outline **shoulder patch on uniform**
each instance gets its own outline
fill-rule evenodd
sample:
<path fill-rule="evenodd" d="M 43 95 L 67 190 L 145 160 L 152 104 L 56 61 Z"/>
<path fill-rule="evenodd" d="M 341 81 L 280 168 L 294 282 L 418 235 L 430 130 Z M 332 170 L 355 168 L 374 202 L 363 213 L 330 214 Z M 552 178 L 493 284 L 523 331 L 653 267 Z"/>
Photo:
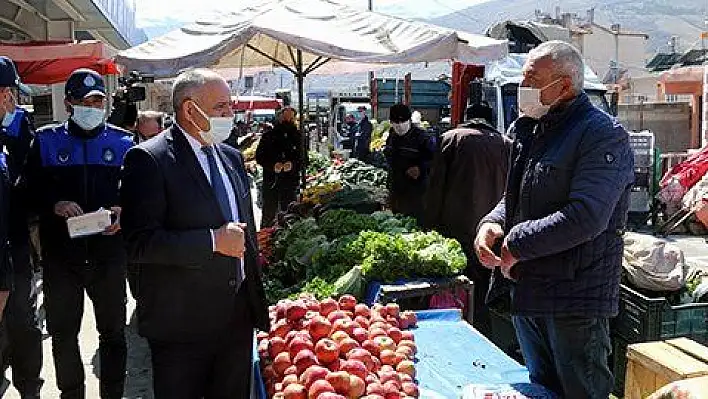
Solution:
<path fill-rule="evenodd" d="M 102 157 L 105 163 L 112 163 L 115 158 L 115 152 L 110 148 L 104 148 L 102 153 Z"/>
<path fill-rule="evenodd" d="M 614 154 L 608 152 L 608 153 L 605 154 L 605 159 L 608 164 L 613 164 L 616 158 Z"/>
<path fill-rule="evenodd" d="M 70 150 L 67 148 L 61 148 L 57 153 L 57 161 L 61 164 L 66 164 L 70 159 Z"/>

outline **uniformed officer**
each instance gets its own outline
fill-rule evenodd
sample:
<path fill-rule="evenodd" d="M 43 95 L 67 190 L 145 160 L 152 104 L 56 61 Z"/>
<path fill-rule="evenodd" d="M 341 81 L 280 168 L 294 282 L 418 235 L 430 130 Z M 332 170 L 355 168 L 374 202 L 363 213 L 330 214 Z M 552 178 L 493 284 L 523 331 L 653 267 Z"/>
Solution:
<path fill-rule="evenodd" d="M 33 288 L 33 270 L 30 260 L 28 218 L 26 206 L 24 186 L 18 181 L 22 173 L 33 136 L 33 126 L 28 113 L 17 105 L 18 90 L 27 93 L 29 89 L 20 82 L 14 63 L 8 57 L 0 57 L 0 117 L 2 121 L 0 128 L 0 144 L 7 158 L 10 196 L 9 201 L 10 210 L 8 231 L 10 244 L 10 256 L 13 268 L 14 289 L 8 301 L 5 317 L 5 326 L 8 344 L 2 360 L 3 372 L 11 366 L 14 386 L 23 398 L 38 398 L 43 381 L 40 377 L 42 362 L 42 335 L 36 315 L 36 292 Z"/>
<path fill-rule="evenodd" d="M 411 124 L 411 109 L 405 104 L 395 104 L 390 110 L 391 129 L 384 150 L 389 168 L 388 180 L 390 205 L 393 212 L 416 218 L 420 224 L 422 218 L 423 208 L 423 199 L 427 185 L 432 160 L 437 147 L 435 138 Z"/>
<path fill-rule="evenodd" d="M 106 89 L 102 77 L 91 70 L 80 69 L 73 72 L 66 83 L 65 104 L 71 116 L 65 123 L 51 126 L 38 130 L 30 152 L 26 169 L 29 192 L 40 218 L 40 238 L 44 269 L 44 288 L 48 327 L 52 341 L 57 383 L 62 398 L 85 398 L 84 372 L 78 344 L 85 291 L 93 303 L 99 337 L 100 373 L 100 398 L 121 398 L 125 379 L 126 347 L 124 332 L 126 321 L 126 258 L 119 222 L 120 211 L 118 194 L 120 172 L 125 153 L 133 145 L 132 134 L 105 122 Z M 66 219 L 102 209 L 111 209 L 115 215 L 114 223 L 106 228 L 103 233 L 80 238 L 69 238 Z"/>

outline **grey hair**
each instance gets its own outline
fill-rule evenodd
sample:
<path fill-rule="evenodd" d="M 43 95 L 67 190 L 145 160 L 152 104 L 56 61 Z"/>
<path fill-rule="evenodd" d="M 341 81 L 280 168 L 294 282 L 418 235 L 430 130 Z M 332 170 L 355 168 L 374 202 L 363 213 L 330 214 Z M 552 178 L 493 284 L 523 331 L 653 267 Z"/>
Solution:
<path fill-rule="evenodd" d="M 529 52 L 529 59 L 541 59 L 548 58 L 552 60 L 556 71 L 565 76 L 570 77 L 574 89 L 576 93 L 580 93 L 583 89 L 584 85 L 584 74 L 585 68 L 582 56 L 578 50 L 570 44 L 562 41 L 555 40 L 543 43 Z"/>
<path fill-rule="evenodd" d="M 224 81 L 224 78 L 215 72 L 207 69 L 191 69 L 181 73 L 174 82 L 172 88 L 172 103 L 175 113 L 179 112 L 179 108 L 185 100 L 193 96 L 195 92 L 207 83 L 217 81 Z"/>

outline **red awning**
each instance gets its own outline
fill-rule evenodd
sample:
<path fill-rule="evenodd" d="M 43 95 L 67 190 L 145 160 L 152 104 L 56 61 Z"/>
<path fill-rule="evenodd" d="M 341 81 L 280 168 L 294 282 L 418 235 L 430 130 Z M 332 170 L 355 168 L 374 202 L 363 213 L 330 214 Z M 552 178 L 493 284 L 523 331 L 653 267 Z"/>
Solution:
<path fill-rule="evenodd" d="M 83 41 L 77 43 L 55 42 L 29 42 L 17 44 L 0 43 L 0 54 L 5 55 L 12 59 L 15 63 L 23 83 L 30 84 L 51 84 L 64 82 L 75 69 L 82 68 L 89 68 L 103 75 L 118 74 L 119 72 L 113 59 L 116 53 L 99 41 Z"/>
<path fill-rule="evenodd" d="M 282 107 L 282 100 L 274 98 L 257 96 L 240 96 L 238 97 L 232 97 L 232 106 L 235 111 L 257 110 L 268 109 L 276 110 Z"/>

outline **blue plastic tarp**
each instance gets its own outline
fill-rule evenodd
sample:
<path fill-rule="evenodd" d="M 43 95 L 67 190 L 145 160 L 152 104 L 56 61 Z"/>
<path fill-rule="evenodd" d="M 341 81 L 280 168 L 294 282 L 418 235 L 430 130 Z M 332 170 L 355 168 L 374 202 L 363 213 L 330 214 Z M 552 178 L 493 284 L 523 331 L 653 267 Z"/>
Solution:
<path fill-rule="evenodd" d="M 418 326 L 413 330 L 418 349 L 416 368 L 418 381 L 422 398 L 436 399 L 441 398 L 457 399 L 461 397 L 465 386 L 472 384 L 495 386 L 507 385 L 520 386 L 530 383 L 527 369 L 509 357 L 485 337 L 463 320 L 460 310 L 431 310 L 417 312 Z M 254 372 L 258 399 L 265 399 L 265 390 L 259 372 Z M 257 354 L 253 366 L 258 367 Z"/>

